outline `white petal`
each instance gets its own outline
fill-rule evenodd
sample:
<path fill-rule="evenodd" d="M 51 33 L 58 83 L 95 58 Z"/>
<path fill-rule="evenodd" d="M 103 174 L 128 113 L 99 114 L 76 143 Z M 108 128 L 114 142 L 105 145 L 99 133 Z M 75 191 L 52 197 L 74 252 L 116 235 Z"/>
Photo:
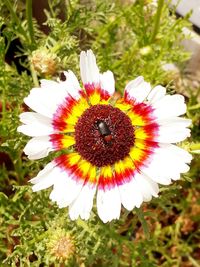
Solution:
<path fill-rule="evenodd" d="M 51 162 L 47 164 L 38 174 L 35 178 L 33 178 L 30 180 L 28 181 L 31 182 L 33 184 L 35 184 L 41 180 L 43 176 L 46 176 L 49 172 L 53 171 L 52 170 L 55 166 L 56 165 L 52 162 Z"/>
<path fill-rule="evenodd" d="M 24 123 L 26 125 L 23 125 L 19 126 L 17 130 L 29 136 L 39 136 L 48 135 L 54 132 L 53 128 L 51 124 L 51 119 L 48 118 L 38 113 L 32 112 L 25 112 L 21 114 L 20 115 L 20 121 Z"/>
<path fill-rule="evenodd" d="M 192 121 L 189 119 L 182 118 L 178 117 L 172 117 L 170 118 L 158 120 L 157 121 L 158 124 L 162 126 L 177 126 L 178 128 L 183 127 L 187 127 L 191 125 Z"/>
<path fill-rule="evenodd" d="M 30 123 L 41 121 L 39 122 L 47 125 L 51 125 L 51 119 L 48 118 L 40 114 L 33 112 L 23 112 L 25 113 L 21 113 L 19 117 L 20 117 L 20 121 L 25 124 L 32 124 Z"/>
<path fill-rule="evenodd" d="M 41 78 L 40 83 L 41 88 L 47 88 L 52 89 L 56 87 L 58 87 L 58 83 L 56 81 L 44 79 L 42 79 Z"/>
<path fill-rule="evenodd" d="M 48 127 L 42 126 L 42 128 L 39 124 L 35 123 L 36 124 L 28 125 L 22 125 L 17 128 L 17 131 L 22 133 L 28 136 L 34 137 L 35 136 L 42 136 L 47 135 L 53 133 L 53 130 Z"/>
<path fill-rule="evenodd" d="M 185 128 L 187 127 L 191 124 L 191 120 L 189 119 L 182 118 L 178 117 L 171 117 L 171 118 L 156 120 L 156 121 L 159 125 L 158 135 L 154 138 L 155 141 L 163 143 L 175 143 L 183 140 L 190 136 L 190 129 Z"/>
<path fill-rule="evenodd" d="M 45 157 L 49 154 L 50 151 L 53 151 L 52 143 L 49 141 L 49 137 L 47 136 L 38 136 L 40 137 L 35 137 L 30 140 L 26 145 L 24 149 L 25 154 L 29 156 L 27 157 L 32 160 L 37 159 L 39 159 Z"/>
<path fill-rule="evenodd" d="M 115 90 L 115 82 L 113 74 L 111 71 L 107 71 L 102 74 L 100 74 L 100 85 L 101 89 L 105 90 L 110 96 L 114 94 Z"/>
<path fill-rule="evenodd" d="M 170 118 L 158 120 L 159 119 L 155 120 L 159 125 L 158 133 L 157 136 L 155 136 L 154 140 L 158 142 L 165 143 L 174 143 L 182 141 L 185 139 L 190 136 L 190 129 L 185 128 L 187 127 L 191 124 L 191 120 L 177 117 L 172 117 Z"/>
<path fill-rule="evenodd" d="M 24 100 L 24 101 L 30 108 L 39 113 L 50 118 L 52 118 L 53 115 L 56 111 L 59 105 L 63 103 L 66 97 L 69 97 L 65 83 L 63 82 L 57 83 L 59 82 L 53 82 L 54 86 L 52 85 L 52 81 L 47 82 L 47 81 L 42 80 L 42 87 L 40 88 L 34 88 L 31 90 L 29 95 Z"/>
<path fill-rule="evenodd" d="M 191 157 L 189 153 L 173 145 L 169 144 L 160 144 L 160 147 L 155 149 L 154 153 L 151 157 L 151 161 L 149 165 L 145 167 L 143 167 L 141 171 L 144 173 L 154 181 L 159 183 L 162 184 L 168 184 L 172 181 L 170 180 L 172 179 L 176 180 L 180 178 L 180 173 L 184 173 L 188 171 L 189 168 L 187 164 L 191 161 Z"/>
<path fill-rule="evenodd" d="M 69 172 L 64 171 L 60 171 L 60 173 L 55 183 L 54 182 L 54 187 L 50 195 L 50 198 L 51 200 L 56 202 L 60 209 L 61 208 L 66 207 L 72 203 L 77 197 L 81 190 L 83 185 L 83 181 L 76 181 L 72 174 L 67 173 Z"/>
<path fill-rule="evenodd" d="M 171 151 L 171 153 L 177 154 L 175 155 L 180 158 L 180 159 L 186 163 L 190 163 L 192 159 L 192 155 L 190 153 L 183 149 L 175 145 L 170 145 L 169 147 Z M 165 148 L 167 146 L 165 145 L 160 145 L 160 146 Z"/>
<path fill-rule="evenodd" d="M 81 219 L 87 220 L 88 218 L 89 220 L 91 210 L 93 205 L 94 193 L 95 195 L 96 190 L 96 186 L 92 185 L 91 186 L 86 184 L 87 185 L 84 185 L 80 193 L 75 200 L 69 207 L 69 215 L 72 220 L 74 220 L 78 218 L 80 215 Z"/>
<path fill-rule="evenodd" d="M 151 89 L 150 83 L 145 82 L 143 78 L 144 77 L 139 76 L 134 80 L 129 82 L 126 87 L 125 90 L 125 95 L 130 99 L 136 100 L 138 102 L 143 102 L 144 100 L 148 95 Z"/>
<path fill-rule="evenodd" d="M 154 103 L 160 100 L 165 96 L 166 92 L 166 88 L 162 86 L 158 85 L 159 86 L 154 87 L 149 94 L 147 98 L 147 99 L 149 102 L 150 103 Z"/>
<path fill-rule="evenodd" d="M 99 69 L 96 63 L 96 59 L 91 49 L 86 52 L 84 51 L 81 52 L 80 57 L 80 67 L 81 77 L 84 85 L 85 84 L 90 84 L 94 83 L 95 84 L 99 83 L 100 79 L 99 74 Z"/>
<path fill-rule="evenodd" d="M 143 197 L 143 200 L 146 201 L 150 201 L 152 197 L 152 196 L 157 197 L 159 191 L 158 184 L 150 179 L 145 175 L 144 174 L 136 173 L 134 178 L 136 182 L 138 191 L 140 191 Z"/>
<path fill-rule="evenodd" d="M 179 142 L 184 140 L 188 137 L 190 136 L 190 129 L 189 129 L 182 127 L 175 126 L 172 124 L 173 125 L 160 126 L 159 128 L 159 132 L 158 136 L 153 139 L 158 142 L 167 143 L 174 143 Z"/>
<path fill-rule="evenodd" d="M 125 90 L 129 91 L 133 88 L 135 88 L 139 86 L 144 82 L 144 78 L 142 76 L 138 76 L 137 78 L 131 81 L 126 85 Z"/>
<path fill-rule="evenodd" d="M 66 76 L 66 81 L 63 82 L 63 87 L 64 85 L 67 91 L 71 96 L 77 100 L 80 98 L 80 91 L 81 89 L 78 81 L 76 77 L 73 72 L 69 70 L 68 72 L 64 72 L 65 78 Z"/>
<path fill-rule="evenodd" d="M 52 162 L 48 164 L 47 164 L 44 169 L 40 171 L 36 177 L 31 179 L 30 182 L 34 184 L 34 185 L 32 188 L 32 189 L 34 192 L 39 191 L 43 189 L 45 189 L 51 186 L 55 183 L 56 179 L 58 179 L 59 173 L 59 172 L 58 168 L 55 168 L 55 166 Z"/>
<path fill-rule="evenodd" d="M 154 109 L 154 114 L 158 119 L 162 119 L 167 118 L 179 116 L 185 113 L 186 111 L 186 105 L 184 102 L 184 98 L 182 95 L 178 95 L 167 95 L 165 96 L 160 100 L 156 102 L 152 105 L 155 110 Z"/>
<path fill-rule="evenodd" d="M 119 219 L 120 215 L 121 207 L 121 203 L 120 194 L 117 186 L 108 190 L 103 190 L 99 189 L 97 193 L 97 208 L 98 214 L 101 219 L 104 223 L 109 222 L 114 219 Z"/>
<path fill-rule="evenodd" d="M 138 187 L 134 178 L 133 176 L 131 180 L 129 183 L 126 183 L 118 186 L 120 194 L 122 204 L 126 209 L 130 211 L 135 207 L 139 208 L 143 201 L 143 197 L 141 193 L 138 189 Z"/>
<path fill-rule="evenodd" d="M 171 179 L 170 177 L 162 176 L 163 175 L 156 176 L 156 174 L 153 175 L 155 176 L 151 176 L 151 179 L 156 182 L 163 185 L 170 185 L 171 183 Z M 148 172 L 144 171 L 148 174 L 150 173 L 147 171 Z M 179 176 L 180 178 L 180 175 Z"/>

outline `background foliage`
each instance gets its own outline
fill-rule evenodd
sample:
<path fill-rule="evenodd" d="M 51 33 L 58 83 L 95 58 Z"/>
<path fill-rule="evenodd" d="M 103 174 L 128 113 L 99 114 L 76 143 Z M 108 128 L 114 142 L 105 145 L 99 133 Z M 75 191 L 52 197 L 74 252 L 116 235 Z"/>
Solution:
<path fill-rule="evenodd" d="M 176 18 L 173 10 L 169 11 L 168 6 L 159 0 L 158 6 L 151 0 L 130 1 L 58 0 L 49 1 L 43 11 L 42 4 L 48 1 L 41 1 L 35 8 L 43 12 L 44 20 L 41 24 L 40 18 L 32 18 L 32 0 L 21 1 L 1 0 L 0 5 L 0 133 L 0 266 L 102 266 L 181 267 L 200 266 L 199 259 L 200 249 L 199 236 L 200 210 L 199 199 L 200 191 L 198 158 L 196 154 L 199 148 L 199 105 L 197 101 L 200 91 L 200 87 L 194 91 L 191 87 L 184 88 L 183 94 L 187 95 L 188 117 L 192 119 L 192 137 L 186 142 L 179 144 L 194 155 L 190 173 L 171 185 L 162 187 L 160 197 L 129 213 L 123 210 L 119 221 L 103 224 L 96 215 L 95 207 L 89 221 L 78 220 L 74 222 L 69 221 L 67 209 L 58 209 L 48 198 L 49 190 L 33 194 L 28 180 L 36 175 L 47 160 L 29 161 L 23 153 L 23 148 L 28 139 L 15 131 L 19 123 L 19 114 L 28 108 L 23 104 L 23 98 L 28 95 L 31 88 L 38 85 L 41 78 L 56 79 L 62 74 L 62 70 L 72 69 L 79 76 L 79 52 L 92 47 L 97 57 L 102 72 L 111 69 L 115 73 L 117 91 L 122 93 L 126 83 L 140 74 L 154 85 L 161 84 L 167 87 L 169 93 L 180 92 L 174 82 L 175 74 L 164 71 L 163 64 L 174 62 L 183 69 L 188 55 L 179 44 L 185 37 L 181 29 L 188 25 L 187 19 Z"/>

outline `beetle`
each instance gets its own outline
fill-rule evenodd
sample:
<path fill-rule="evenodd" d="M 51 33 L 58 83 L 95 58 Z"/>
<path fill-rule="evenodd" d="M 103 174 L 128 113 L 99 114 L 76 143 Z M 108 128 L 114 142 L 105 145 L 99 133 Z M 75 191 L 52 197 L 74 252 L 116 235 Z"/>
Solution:
<path fill-rule="evenodd" d="M 111 142 L 113 138 L 110 130 L 108 126 L 105 121 L 98 121 L 97 123 L 97 127 L 99 132 L 103 137 L 103 138 L 106 143 L 111 143 Z"/>

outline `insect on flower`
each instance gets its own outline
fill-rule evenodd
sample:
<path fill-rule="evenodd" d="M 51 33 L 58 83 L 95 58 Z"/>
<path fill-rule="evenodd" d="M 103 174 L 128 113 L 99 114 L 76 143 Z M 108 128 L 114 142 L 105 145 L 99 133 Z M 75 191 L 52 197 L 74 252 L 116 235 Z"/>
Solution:
<path fill-rule="evenodd" d="M 107 126 L 106 122 L 102 121 L 98 121 L 97 124 L 98 129 L 100 133 L 103 137 L 103 138 L 106 143 L 110 143 L 111 142 L 113 137 L 112 138 L 111 131 L 109 129 L 108 124 Z"/>
<path fill-rule="evenodd" d="M 149 201 L 152 197 L 158 197 L 159 189 L 158 184 L 168 185 L 174 180 L 180 179 L 180 174 L 188 171 L 190 162 L 192 157 L 189 153 L 175 144 L 190 136 L 189 126 L 192 121 L 178 116 L 185 114 L 186 108 L 183 95 L 167 95 L 164 87 L 159 85 L 154 88 L 140 76 L 128 83 L 121 98 L 115 98 L 115 83 L 113 74 L 110 70 L 100 74 L 93 51 L 81 52 L 80 59 L 80 69 L 82 81 L 82 87 L 72 71 L 64 72 L 67 80 L 61 81 L 41 80 L 41 87 L 32 89 L 24 101 L 34 112 L 21 113 L 20 120 L 24 124 L 18 127 L 18 131 L 32 137 L 23 150 L 31 160 L 39 159 L 45 157 L 50 153 L 61 150 L 67 152 L 56 157 L 41 170 L 38 175 L 30 180 L 33 185 L 33 191 L 37 191 L 52 187 L 50 199 L 56 202 L 60 208 L 69 207 L 69 215 L 72 220 L 76 220 L 79 216 L 83 219 L 89 219 L 95 196 L 98 215 L 104 223 L 120 218 L 121 206 L 130 211 L 135 207 L 139 207 L 145 201 Z"/>

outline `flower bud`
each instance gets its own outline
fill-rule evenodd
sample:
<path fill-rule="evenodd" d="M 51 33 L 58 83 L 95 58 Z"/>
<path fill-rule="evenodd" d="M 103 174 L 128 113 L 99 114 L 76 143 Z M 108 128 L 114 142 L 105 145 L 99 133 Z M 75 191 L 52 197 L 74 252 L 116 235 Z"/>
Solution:
<path fill-rule="evenodd" d="M 49 236 L 50 240 L 48 244 L 47 243 L 47 247 L 51 255 L 57 259 L 61 261 L 64 261 L 68 260 L 73 257 L 73 256 L 75 252 L 75 247 L 74 240 L 69 233 L 65 232 L 64 230 L 58 229 L 53 231 L 55 232 Z"/>
<path fill-rule="evenodd" d="M 44 48 L 45 49 L 40 49 L 33 51 L 31 59 L 31 62 L 34 68 L 39 74 L 48 75 L 53 75 L 56 73 L 58 66 L 58 60 L 57 56 L 46 49 Z"/>

